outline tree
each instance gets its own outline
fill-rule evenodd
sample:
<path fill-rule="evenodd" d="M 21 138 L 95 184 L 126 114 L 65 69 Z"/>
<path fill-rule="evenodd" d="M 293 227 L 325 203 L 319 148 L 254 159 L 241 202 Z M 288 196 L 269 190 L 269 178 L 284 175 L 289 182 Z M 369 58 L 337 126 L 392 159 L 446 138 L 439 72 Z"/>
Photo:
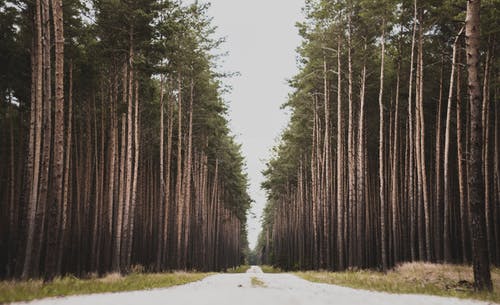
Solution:
<path fill-rule="evenodd" d="M 474 285 L 476 290 L 492 290 L 487 240 L 486 233 L 484 195 L 483 189 L 484 183 L 481 166 L 482 154 L 482 144 L 483 146 L 481 123 L 481 95 L 478 72 L 479 58 L 480 18 L 480 0 L 469 0 L 467 3 L 467 14 L 465 23 L 467 63 L 471 127 L 470 136 L 470 156 L 468 160 L 469 172 L 468 180 L 469 194 L 469 201 L 471 213 L 471 225 L 472 243 L 473 251 L 472 256 L 474 275 Z"/>

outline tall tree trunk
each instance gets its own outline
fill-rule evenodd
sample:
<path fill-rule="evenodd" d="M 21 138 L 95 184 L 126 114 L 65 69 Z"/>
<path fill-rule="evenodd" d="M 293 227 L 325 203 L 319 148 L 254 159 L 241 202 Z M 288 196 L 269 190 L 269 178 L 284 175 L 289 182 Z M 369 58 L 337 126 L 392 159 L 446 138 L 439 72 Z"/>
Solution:
<path fill-rule="evenodd" d="M 365 37 L 364 42 L 364 56 L 361 80 L 360 97 L 360 105 L 358 122 L 358 140 L 357 165 L 357 215 L 356 234 L 358 253 L 357 264 L 364 267 L 365 247 L 366 237 L 363 232 L 364 224 L 364 218 L 363 211 L 366 205 L 365 198 L 365 175 L 366 171 L 364 159 L 365 153 L 365 112 L 365 95 L 367 71 L 366 61 L 367 41 Z"/>
<path fill-rule="evenodd" d="M 70 191 L 69 188 L 70 183 L 71 161 L 72 134 L 73 98 L 73 63 L 70 59 L 69 70 L 69 80 L 68 103 L 68 120 L 66 138 L 65 165 L 63 184 L 64 182 L 61 215 L 61 236 L 59 246 L 57 274 L 61 272 L 62 263 L 64 252 L 64 247 L 67 242 L 66 240 L 68 232 L 67 233 L 68 227 L 68 211 Z M 96 251 L 92 252 L 96 254 Z"/>
<path fill-rule="evenodd" d="M 397 68 L 396 91 L 395 100 L 394 131 L 391 171 L 391 194 L 392 216 L 392 230 L 393 250 L 394 262 L 397 263 L 400 258 L 399 248 L 400 242 L 400 237 L 398 233 L 398 227 L 400 219 L 399 210 L 398 188 L 399 178 L 398 171 L 399 157 L 398 153 L 399 147 L 399 105 L 401 61 L 398 57 Z"/>
<path fill-rule="evenodd" d="M 188 137 L 188 143 L 186 161 L 184 184 L 185 183 L 183 194 L 184 193 L 185 198 L 184 201 L 186 219 L 184 225 L 184 251 L 186 256 L 185 259 L 187 259 L 189 252 L 190 239 L 191 219 L 191 186 L 192 164 L 192 144 L 193 122 L 193 113 L 194 91 L 194 80 L 191 78 L 190 91 L 189 118 Z"/>
<path fill-rule="evenodd" d="M 162 74 L 160 82 L 160 160 L 159 164 L 160 168 L 160 214 L 163 209 L 163 213 L 160 217 L 160 224 L 162 225 L 162 229 L 158 236 L 158 240 L 156 256 L 156 271 L 161 271 L 162 265 L 162 252 L 167 249 L 163 249 L 165 243 L 166 235 L 165 229 L 168 228 L 167 224 L 168 207 L 165 202 L 165 195 L 164 166 L 164 100 L 164 77 Z"/>
<path fill-rule="evenodd" d="M 35 36 L 34 51 L 35 55 L 32 58 L 32 68 L 33 80 L 35 84 L 32 96 L 29 148 L 27 162 L 27 176 L 30 183 L 28 199 L 27 221 L 26 245 L 24 248 L 24 262 L 22 265 L 21 279 L 26 279 L 32 274 L 32 256 L 34 239 L 36 222 L 36 211 L 38 199 L 38 195 L 41 147 L 42 125 L 43 85 L 43 74 L 42 25 L 41 15 L 42 7 L 41 0 L 36 0 L 35 5 L 35 19 L 34 26 L 36 34 Z"/>
<path fill-rule="evenodd" d="M 484 197 L 484 181 L 482 173 L 482 148 L 481 111 L 481 96 L 478 71 L 479 61 L 480 31 L 480 0 L 468 0 L 467 5 L 467 11 L 465 24 L 466 28 L 466 43 L 468 78 L 469 97 L 471 120 L 470 149 L 468 162 L 469 168 L 468 182 L 469 192 L 469 201 L 471 212 L 472 256 L 475 286 L 476 290 L 492 290 L 492 286 L 486 232 Z"/>
<path fill-rule="evenodd" d="M 122 268 L 129 268 L 126 264 L 126 259 L 127 255 L 126 251 L 128 248 L 130 220 L 130 211 L 132 192 L 132 181 L 133 149 L 133 99 L 134 69 L 134 62 L 133 27 L 131 27 L 129 34 L 129 44 L 130 42 L 128 63 L 129 67 L 128 85 L 127 102 L 128 106 L 127 115 L 127 127 L 126 131 L 127 135 L 126 144 L 125 179 L 125 190 L 124 207 L 122 229 L 123 235 L 123 239 L 120 260 L 121 258 Z"/>
<path fill-rule="evenodd" d="M 420 165 L 421 187 L 423 195 L 424 211 L 425 234 L 421 237 L 425 240 L 425 260 L 431 260 L 431 236 L 430 217 L 430 213 L 427 178 L 426 160 L 425 153 L 426 153 L 425 146 L 425 124 L 424 119 L 423 96 L 423 69 L 424 65 L 423 60 L 423 34 L 422 17 L 420 17 L 419 36 L 419 89 L 419 94 L 417 110 L 419 123 L 418 123 L 420 135 L 418 136 L 420 143 L 419 145 L 420 149 L 420 156 L 419 161 Z"/>
<path fill-rule="evenodd" d="M 447 114 L 445 132 L 444 161 L 443 168 L 444 166 L 444 232 L 443 236 L 444 250 L 444 262 L 451 262 L 451 251 L 450 228 L 450 213 L 451 205 L 450 182 L 450 173 L 449 175 L 450 168 L 449 164 L 450 148 L 452 105 L 453 92 L 454 86 L 458 42 L 463 30 L 463 27 L 457 35 L 453 45 L 452 66 L 451 70 L 449 92 L 448 97 Z"/>
<path fill-rule="evenodd" d="M 442 199 L 442 177 L 441 173 L 442 169 L 442 122 L 443 88 L 444 66 L 444 53 L 442 56 L 439 91 L 438 108 L 436 119 L 436 133 L 435 156 L 435 205 L 436 203 L 435 211 L 434 224 L 435 230 L 434 234 L 435 238 L 434 249 L 434 257 L 436 261 L 442 261 L 442 240 L 441 242 L 442 234 L 442 212 L 441 212 L 443 204 Z"/>
<path fill-rule="evenodd" d="M 491 60 L 491 33 L 488 40 L 487 50 L 484 67 L 482 102 L 482 120 L 483 142 L 483 164 L 484 186 L 485 217 L 486 223 L 486 234 L 489 253 L 490 257 L 490 261 L 493 261 L 493 256 L 494 252 L 492 250 L 493 243 L 491 237 L 492 237 L 491 218 L 491 210 L 490 205 L 491 199 L 490 192 L 491 194 L 490 185 L 490 164 L 489 151 L 490 121 L 490 116 L 489 109 L 490 105 L 489 90 L 489 80 Z"/>
<path fill-rule="evenodd" d="M 139 162 L 140 146 L 140 138 L 139 129 L 140 125 L 139 114 L 139 84 L 136 78 L 134 87 L 135 91 L 134 94 L 135 98 L 134 115 L 134 130 L 133 141 L 134 149 L 133 164 L 131 204 L 130 209 L 128 243 L 126 262 L 127 266 L 131 267 L 131 262 L 133 241 L 135 220 L 135 212 L 137 204 L 137 197 L 138 173 Z"/>
<path fill-rule="evenodd" d="M 51 0 L 52 4 L 52 9 L 55 40 L 55 111 L 54 134 L 54 162 L 52 184 L 53 193 L 51 197 L 50 207 L 50 214 L 47 235 L 48 239 L 46 261 L 46 267 L 45 279 L 52 280 L 57 273 L 57 264 L 59 260 L 58 252 L 53 253 L 53 249 L 59 249 L 61 225 L 60 212 L 64 203 L 62 203 L 64 164 L 64 42 L 63 13 L 62 0 Z"/>
<path fill-rule="evenodd" d="M 382 270 L 385 272 L 388 268 L 387 252 L 386 227 L 386 210 L 385 187 L 384 157 L 384 112 L 383 97 L 384 75 L 385 49 L 385 19 L 383 19 L 382 25 L 381 48 L 381 57 L 380 78 L 379 99 L 378 97 L 379 107 L 379 119 L 380 117 L 379 126 L 379 185 L 380 211 L 380 218 L 381 228 L 380 232 L 381 236 L 381 250 Z"/>
<path fill-rule="evenodd" d="M 343 217 L 344 209 L 344 195 L 343 191 L 344 175 L 343 171 L 344 169 L 344 140 L 343 142 L 344 135 L 342 113 L 342 94 L 341 89 L 342 85 L 341 70 L 341 36 L 339 33 L 338 40 L 338 44 L 337 53 L 338 57 L 337 68 L 338 66 L 337 74 L 338 78 L 337 83 L 337 159 L 337 219 L 337 234 L 338 266 L 339 270 L 345 269 L 344 233 L 343 235 L 344 225 L 344 221 Z"/>
<path fill-rule="evenodd" d="M 462 109 L 461 86 L 461 76 L 460 65 L 456 71 L 457 75 L 457 83 L 456 100 L 457 98 L 456 111 L 457 147 L 457 160 L 459 189 L 460 211 L 460 229 L 461 233 L 462 255 L 462 262 L 465 263 L 468 261 L 467 256 L 468 248 L 469 226 L 467 225 L 468 213 L 469 208 L 466 201 L 465 189 L 466 185 L 464 173 L 463 141 L 462 134 L 462 114 L 461 107 Z M 458 55 L 458 63 L 462 62 L 460 61 L 460 52 Z"/>
<path fill-rule="evenodd" d="M 47 202 L 49 199 L 50 171 L 53 159 L 51 159 L 53 134 L 52 123 L 52 85 L 51 62 L 51 34 L 50 9 L 50 4 L 49 0 L 43 0 L 42 3 L 43 8 L 42 12 L 43 46 L 43 75 L 44 79 L 43 84 L 43 121 L 42 125 L 43 131 L 41 157 L 41 168 L 36 217 L 36 222 L 39 229 L 36 237 L 34 241 L 34 246 L 33 255 L 34 259 L 32 268 L 34 277 L 38 277 L 41 270 L 40 265 L 42 257 L 42 250 L 46 237 L 46 224 Z"/>
<path fill-rule="evenodd" d="M 353 79 L 352 56 L 352 34 L 351 7 L 348 13 L 348 35 L 347 39 L 348 57 L 348 103 L 349 107 L 348 112 L 348 163 L 347 161 L 348 169 L 348 220 L 346 228 L 351 232 L 351 229 L 353 217 L 353 212 L 356 205 L 356 191 L 355 156 L 354 139 L 354 121 L 355 119 L 353 97 Z M 354 234 L 349 234 L 348 243 L 348 265 L 353 267 L 353 259 L 355 258 L 353 238 Z"/>
<path fill-rule="evenodd" d="M 414 171 L 415 167 L 414 162 L 414 148 L 413 113 L 414 107 L 412 102 L 413 96 L 413 83 L 415 46 L 417 27 L 417 0 L 414 0 L 414 9 L 413 28 L 410 65 L 409 85 L 408 96 L 408 147 L 409 151 L 408 155 L 408 185 L 407 190 L 408 194 L 408 201 L 410 217 L 410 241 L 411 259 L 412 261 L 416 260 L 415 241 L 415 226 L 413 225 L 415 222 L 415 209 L 414 186 Z"/>
<path fill-rule="evenodd" d="M 177 152 L 177 177 L 176 182 L 177 210 L 177 215 L 176 219 L 177 223 L 177 267 L 180 268 L 183 261 L 182 257 L 184 254 L 182 251 L 182 235 L 183 223 L 182 219 L 183 211 L 183 205 L 182 182 L 182 85 L 182 81 L 180 73 L 178 76 L 178 129 Z"/>
<path fill-rule="evenodd" d="M 171 170 L 171 163 L 172 145 L 173 125 L 174 121 L 173 114 L 173 102 L 168 105 L 168 121 L 167 144 L 166 169 L 165 190 L 165 201 L 166 199 L 165 209 L 164 222 L 163 233 L 165 237 L 163 243 L 163 256 L 162 258 L 165 264 L 167 259 L 167 254 L 168 234 L 167 236 L 168 230 L 169 214 L 170 204 L 170 200 Z M 169 88 L 173 88 L 172 84 Z"/>

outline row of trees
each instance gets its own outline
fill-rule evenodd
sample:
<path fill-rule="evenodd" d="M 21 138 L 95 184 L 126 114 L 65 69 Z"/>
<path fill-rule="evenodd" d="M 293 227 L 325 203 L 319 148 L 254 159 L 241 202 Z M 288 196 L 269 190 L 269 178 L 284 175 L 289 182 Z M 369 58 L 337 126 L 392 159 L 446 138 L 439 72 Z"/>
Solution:
<path fill-rule="evenodd" d="M 385 270 L 400 262 L 417 260 L 439 262 L 464 263 L 474 262 L 485 280 L 478 287 L 491 287 L 489 276 L 489 261 L 500 265 L 500 129 L 499 80 L 498 37 L 500 1 L 483 1 L 479 23 L 479 1 L 459 1 L 407 1 L 387 0 L 309 1 L 305 4 L 306 21 L 298 25 L 304 42 L 300 48 L 300 73 L 289 82 L 295 90 L 285 106 L 291 109 L 291 120 L 265 171 L 267 181 L 262 185 L 268 192 L 268 203 L 263 221 L 264 228 L 259 240 L 259 247 L 264 261 L 288 269 L 324 268 L 334 270 L 375 267 Z"/>
<path fill-rule="evenodd" d="M 40 0 L 24 2 L 1 0 L 0 5 L 1 34 L 0 46 L 1 66 L 0 123 L 0 249 L 0 278 L 52 277 L 67 273 L 82 275 L 90 273 L 129 272 L 136 264 L 153 271 L 180 269 L 217 270 L 241 264 L 246 246 L 246 213 L 251 201 L 247 193 L 247 179 L 239 146 L 230 134 L 225 116 L 226 108 L 221 96 L 225 89 L 221 81 L 226 76 L 215 72 L 215 50 L 222 40 L 212 38 L 214 29 L 206 13 L 207 5 L 184 5 L 179 1 L 136 0 L 132 1 L 82 1 Z"/>

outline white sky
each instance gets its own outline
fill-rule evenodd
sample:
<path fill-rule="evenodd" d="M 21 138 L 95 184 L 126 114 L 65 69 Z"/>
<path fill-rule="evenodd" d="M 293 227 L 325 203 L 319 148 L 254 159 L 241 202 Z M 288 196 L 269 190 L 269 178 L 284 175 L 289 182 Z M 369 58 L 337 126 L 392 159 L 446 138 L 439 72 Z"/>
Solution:
<path fill-rule="evenodd" d="M 223 71 L 240 72 L 240 76 L 227 81 L 233 88 L 232 93 L 225 98 L 229 101 L 230 111 L 229 115 L 231 129 L 237 137 L 237 141 L 243 145 L 242 150 L 247 162 L 247 170 L 250 180 L 250 195 L 254 201 L 251 211 L 248 224 L 250 249 L 255 247 L 260 229 L 260 220 L 266 200 L 264 191 L 259 188 L 263 178 L 261 173 L 270 155 L 270 151 L 288 121 L 288 115 L 279 107 L 285 102 L 290 89 L 285 81 L 297 73 L 295 49 L 300 45 L 300 38 L 294 24 L 302 19 L 301 9 L 304 0 L 204 0 L 212 3 L 209 13 L 214 19 L 214 23 L 218 28 L 217 35 L 228 39 L 222 47 L 222 51 L 229 51 L 229 55 L 225 59 L 222 67 Z"/>

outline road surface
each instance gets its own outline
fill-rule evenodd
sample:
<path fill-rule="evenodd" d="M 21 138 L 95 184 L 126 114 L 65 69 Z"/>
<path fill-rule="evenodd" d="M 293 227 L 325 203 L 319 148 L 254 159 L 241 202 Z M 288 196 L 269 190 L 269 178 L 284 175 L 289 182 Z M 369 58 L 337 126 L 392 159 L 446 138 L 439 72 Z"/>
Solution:
<path fill-rule="evenodd" d="M 401 295 L 367 291 L 347 288 L 326 284 L 312 283 L 290 274 L 264 274 L 259 267 L 254 266 L 243 274 L 219 274 L 208 277 L 201 281 L 179 286 L 163 289 L 117 293 L 112 293 L 44 299 L 27 303 L 15 303 L 19 304 L 44 305 L 185 305 L 340 305 L 481 305 L 487 303 L 475 301 L 431 296 L 415 295 Z"/>

